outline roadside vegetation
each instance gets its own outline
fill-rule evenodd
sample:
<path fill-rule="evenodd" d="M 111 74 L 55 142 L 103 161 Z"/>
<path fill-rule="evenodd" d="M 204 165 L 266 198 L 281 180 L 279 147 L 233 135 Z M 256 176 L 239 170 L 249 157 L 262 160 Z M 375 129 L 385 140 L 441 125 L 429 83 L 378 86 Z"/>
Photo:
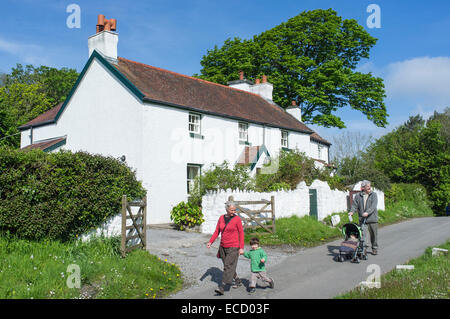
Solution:
<path fill-rule="evenodd" d="M 122 194 L 132 198 L 140 198 L 146 193 L 140 182 L 136 180 L 135 172 L 117 159 L 80 152 L 74 153 L 67 151 L 47 154 L 39 150 L 25 152 L 2 146 L 0 150 L 0 237 L 0 298 L 156 298 L 160 298 L 181 288 L 183 280 L 179 268 L 142 250 L 134 251 L 122 258 L 120 252 L 120 238 L 106 238 L 100 237 L 84 242 L 79 239 L 84 234 L 99 227 L 106 219 L 120 212 Z M 80 271 L 80 288 L 72 288 L 66 283 L 73 271 L 68 265 L 76 265 Z"/>
<path fill-rule="evenodd" d="M 106 298 L 119 299 L 123 298 L 132 299 L 147 298 L 151 299 L 160 298 L 181 289 L 183 282 L 182 275 L 178 266 L 166 262 L 142 250 L 135 250 L 122 259 L 120 252 L 120 238 L 93 238 L 86 243 L 79 240 L 64 242 L 56 240 L 44 239 L 37 241 L 22 239 L 4 232 L 0 237 L 0 299 L 77 299 Z M 80 289 L 75 286 L 74 269 L 72 265 L 79 267 L 80 281 Z"/>
<path fill-rule="evenodd" d="M 421 257 L 412 260 L 403 264 L 410 265 L 414 265 L 414 270 L 393 270 L 386 274 L 381 276 L 381 288 L 363 289 L 357 288 L 345 294 L 335 297 L 342 299 L 450 299 L 450 255 L 432 256 L 432 247 L 429 247 Z M 450 250 L 450 241 L 438 247 Z"/>

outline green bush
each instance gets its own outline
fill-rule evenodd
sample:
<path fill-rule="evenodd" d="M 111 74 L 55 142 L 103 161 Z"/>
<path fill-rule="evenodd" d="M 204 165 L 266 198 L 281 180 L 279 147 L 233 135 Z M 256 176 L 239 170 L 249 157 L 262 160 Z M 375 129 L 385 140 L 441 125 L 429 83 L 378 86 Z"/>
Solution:
<path fill-rule="evenodd" d="M 234 190 L 254 190 L 254 179 L 250 177 L 249 167 L 242 165 L 236 165 L 232 168 L 229 168 L 229 162 L 225 161 L 219 165 L 214 164 L 208 169 L 202 172 L 202 174 L 196 177 L 194 184 L 194 188 L 189 197 L 189 203 L 190 203 L 196 206 L 201 206 L 202 197 L 206 194 L 207 191 L 214 191 L 231 189 Z"/>
<path fill-rule="evenodd" d="M 402 201 L 408 201 L 422 205 L 431 206 L 431 202 L 429 201 L 425 187 L 419 184 L 394 183 L 393 182 L 390 189 L 385 192 L 385 202 L 386 206 L 391 206 L 396 203 Z"/>
<path fill-rule="evenodd" d="M 114 158 L 80 152 L 63 151 L 55 153 L 45 153 L 39 150 L 26 152 L 3 147 L 0 150 L 0 172 L 0 230 L 10 232 L 22 238 L 33 239 L 39 239 L 44 238 L 66 240 L 76 237 L 102 224 L 107 218 L 120 212 L 122 194 L 132 198 L 145 196 L 145 191 L 140 182 L 136 180 L 135 172 L 131 171 L 129 167 Z"/>
<path fill-rule="evenodd" d="M 186 203 L 183 201 L 173 208 L 170 215 L 171 220 L 178 226 L 180 230 L 184 230 L 186 228 L 192 227 L 196 225 L 201 225 L 204 221 L 202 212 L 200 207 L 194 204 L 190 203 Z"/>

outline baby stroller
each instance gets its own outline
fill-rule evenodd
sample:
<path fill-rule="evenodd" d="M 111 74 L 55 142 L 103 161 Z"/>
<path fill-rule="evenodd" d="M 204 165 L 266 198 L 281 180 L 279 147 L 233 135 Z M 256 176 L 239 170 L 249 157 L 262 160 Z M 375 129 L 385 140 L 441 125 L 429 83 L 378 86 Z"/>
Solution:
<path fill-rule="evenodd" d="M 363 231 L 362 226 L 366 223 L 366 218 L 364 218 L 360 226 L 354 223 L 348 223 L 342 226 L 342 232 L 345 237 L 345 241 L 341 243 L 339 250 L 339 256 L 336 257 L 337 261 L 343 262 L 347 259 L 351 259 L 351 262 L 359 263 L 360 259 L 367 260 L 367 253 L 363 238 Z"/>

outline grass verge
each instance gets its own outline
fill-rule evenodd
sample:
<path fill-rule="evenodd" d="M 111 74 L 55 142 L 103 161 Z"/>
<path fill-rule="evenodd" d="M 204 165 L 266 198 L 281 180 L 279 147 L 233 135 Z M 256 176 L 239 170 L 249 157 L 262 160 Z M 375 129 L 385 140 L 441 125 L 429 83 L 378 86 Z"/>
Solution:
<path fill-rule="evenodd" d="M 381 288 L 375 288 L 362 290 L 357 288 L 345 294 L 337 296 L 338 299 L 450 299 L 450 255 L 432 256 L 432 247 L 429 247 L 421 257 L 411 260 L 405 264 L 414 265 L 414 270 L 394 270 L 382 276 L 381 277 Z M 450 241 L 438 247 L 450 250 Z"/>
<path fill-rule="evenodd" d="M 159 298 L 181 289 L 183 281 L 180 270 L 176 265 L 165 262 L 145 251 L 137 250 L 132 252 L 125 258 L 121 258 L 119 249 L 120 245 L 120 238 L 94 238 L 87 242 L 78 241 L 68 242 L 62 242 L 50 240 L 32 241 L 19 239 L 14 236 L 2 234 L 0 238 L 0 298 L 5 299 L 18 298 L 22 299 L 75 298 Z M 73 268 L 68 265 L 76 265 L 79 269 L 81 288 L 70 288 L 68 282 L 75 283 Z"/>

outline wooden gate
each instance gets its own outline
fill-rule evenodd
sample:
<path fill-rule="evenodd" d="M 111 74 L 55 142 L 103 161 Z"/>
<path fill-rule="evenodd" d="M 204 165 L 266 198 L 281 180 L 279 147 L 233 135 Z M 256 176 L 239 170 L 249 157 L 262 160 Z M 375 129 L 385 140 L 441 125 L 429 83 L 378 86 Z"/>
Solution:
<path fill-rule="evenodd" d="M 228 200 L 234 202 L 236 205 L 236 209 L 240 216 L 243 222 L 244 231 L 247 229 L 252 229 L 263 228 L 268 233 L 272 233 L 272 234 L 276 232 L 275 223 L 275 200 L 273 195 L 270 201 L 262 199 L 259 201 L 235 201 L 233 196 L 229 196 Z M 253 210 L 243 207 L 243 205 L 257 205 L 260 204 L 265 205 L 259 209 Z M 250 233 L 250 235 L 265 234 L 263 232 L 254 233 Z M 272 221 L 272 223 L 270 224 L 263 223 L 267 221 Z M 266 208 L 270 205 L 270 209 Z M 265 216 L 269 213 L 269 217 Z M 242 216 L 243 213 L 246 217 Z"/>
<path fill-rule="evenodd" d="M 126 194 L 122 196 L 122 232 L 121 249 L 122 257 L 125 257 L 127 253 L 135 249 L 140 248 L 145 249 L 146 245 L 146 217 L 147 209 L 146 196 L 140 200 L 128 202 Z M 140 207 L 137 213 L 133 215 L 132 207 Z M 126 222 L 131 219 L 131 224 Z"/>

